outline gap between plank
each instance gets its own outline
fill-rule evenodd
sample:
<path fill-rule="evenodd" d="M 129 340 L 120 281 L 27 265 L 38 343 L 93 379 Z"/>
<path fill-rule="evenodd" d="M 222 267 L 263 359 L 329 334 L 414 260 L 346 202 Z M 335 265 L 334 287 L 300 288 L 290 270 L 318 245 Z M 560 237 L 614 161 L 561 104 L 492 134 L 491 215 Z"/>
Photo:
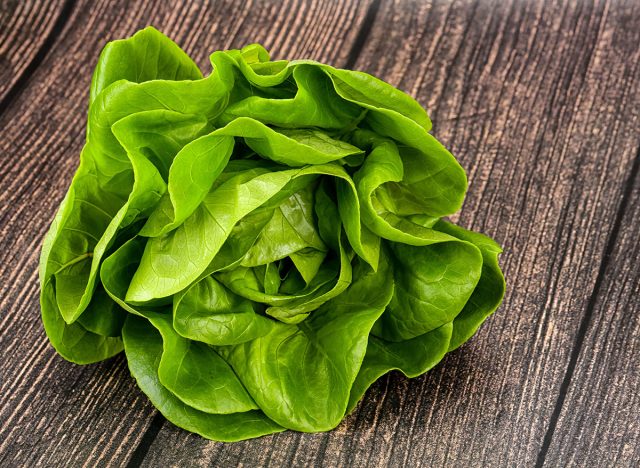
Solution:
<path fill-rule="evenodd" d="M 144 434 L 140 442 L 134 451 L 129 461 L 126 466 L 126 468 L 136 468 L 140 466 L 145 458 L 163 425 L 166 420 L 158 410 L 153 418 L 149 427 Z"/>
<path fill-rule="evenodd" d="M 346 61 L 343 66 L 348 69 L 352 68 L 355 64 L 370 34 L 379 9 L 381 0 L 374 0 L 367 9 L 363 23 L 350 50 Z M 163 425 L 166 420 L 160 412 L 157 412 L 152 421 L 149 427 L 144 434 L 140 442 L 134 451 L 127 465 L 127 468 L 135 468 L 140 466 L 146 457 L 154 441 L 158 435 Z"/>
<path fill-rule="evenodd" d="M 0 102 L 0 116 L 6 111 L 11 103 L 21 92 L 25 88 L 28 81 L 31 76 L 44 60 L 48 53 L 66 25 L 75 6 L 76 0 L 66 0 L 54 24 L 46 38 L 34 57 L 4 97 Z"/>
<path fill-rule="evenodd" d="M 346 61 L 343 68 L 352 69 L 356 62 L 371 32 L 372 27 L 374 23 L 378 13 L 380 5 L 380 0 L 374 0 L 368 8 L 362 25 L 359 30 L 355 40 L 350 50 Z"/>
<path fill-rule="evenodd" d="M 612 229 L 609 235 L 593 289 L 578 331 L 567 368 L 561 384 L 558 396 L 536 463 L 536 468 L 543 468 L 557 425 L 575 370 L 578 359 L 584 344 L 588 329 L 593 317 L 595 307 L 605 275 L 608 266 L 618 239 L 622 221 L 632 194 L 635 180 L 640 170 L 640 144 L 628 178 L 625 182 L 623 194 L 614 222 Z"/>

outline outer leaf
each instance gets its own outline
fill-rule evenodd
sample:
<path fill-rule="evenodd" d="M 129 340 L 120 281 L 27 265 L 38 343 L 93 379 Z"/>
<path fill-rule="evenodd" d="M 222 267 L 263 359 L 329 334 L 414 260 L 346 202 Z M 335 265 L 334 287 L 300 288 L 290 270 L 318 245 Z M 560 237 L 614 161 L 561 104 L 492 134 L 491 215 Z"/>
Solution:
<path fill-rule="evenodd" d="M 112 50 L 129 50 L 128 60 L 114 60 L 108 51 L 102 59 L 95 76 L 89 116 L 88 141 L 82 154 L 80 167 L 74 178 L 58 221 L 52 228 L 48 248 L 43 250 L 41 265 L 41 283 L 46 283 L 52 274 L 58 273 L 56 287 L 61 289 L 57 301 L 66 320 L 71 322 L 79 316 L 87 305 L 100 258 L 95 251 L 109 224 L 126 202 L 132 187 L 133 175 L 130 159 L 111 131 L 112 124 L 132 113 L 155 109 L 179 109 L 183 111 L 200 110 L 206 115 L 214 112 L 226 90 L 220 94 L 213 93 L 202 86 L 210 87 L 207 81 L 181 82 L 146 81 L 140 84 L 118 81 L 141 64 L 139 52 L 157 46 L 160 52 L 145 57 L 158 59 L 155 67 L 152 60 L 144 61 L 137 81 L 168 77 L 181 79 L 185 77 L 199 75 L 188 66 L 184 67 L 184 55 L 157 31 L 149 30 L 116 46 Z M 99 251 L 108 247 L 111 235 L 102 240 Z M 168 69 L 174 70 L 171 74 L 165 75 Z M 204 98 L 194 99 L 200 93 Z"/>
<path fill-rule="evenodd" d="M 162 336 L 163 342 L 163 351 L 158 370 L 158 377 L 163 386 L 188 405 L 201 411 L 214 414 L 228 414 L 249 411 L 258 408 L 252 400 L 230 367 L 218 354 L 214 349 L 204 344 L 186 339 L 177 334 L 173 329 L 170 316 L 146 313 L 149 320 L 158 330 Z"/>
<path fill-rule="evenodd" d="M 118 40 L 110 42 L 103 50 L 93 75 L 91 87 L 90 102 L 103 90 L 116 81 L 123 80 L 138 83 L 156 79 L 179 80 L 193 80 L 202 78 L 201 72 L 192 60 L 171 40 L 154 28 L 147 27 L 126 40 Z"/>
<path fill-rule="evenodd" d="M 42 286 L 41 300 L 42 318 L 45 329 L 51 343 L 58 353 L 68 360 L 80 364 L 87 364 L 101 361 L 117 354 L 122 350 L 122 342 L 119 337 L 106 337 L 90 332 L 78 323 L 68 325 L 62 318 L 56 305 L 54 294 L 55 279 L 51 278 L 50 282 Z"/>
<path fill-rule="evenodd" d="M 56 295 L 58 305 L 65 320 L 70 323 L 76 320 L 90 301 L 100 262 L 105 252 L 111 245 L 118 230 L 130 224 L 140 217 L 148 214 L 166 189 L 165 184 L 157 167 L 153 165 L 152 160 L 165 167 L 170 165 L 177 149 L 201 130 L 205 124 L 197 117 L 178 114 L 162 110 L 134 114 L 121 120 L 114 125 L 113 130 L 127 151 L 134 172 L 134 183 L 127 201 L 111 220 L 93 250 L 78 256 L 61 267 L 55 273 L 57 282 Z"/>
<path fill-rule="evenodd" d="M 133 376 L 142 390 L 149 398 L 156 408 L 170 421 L 178 426 L 207 438 L 220 441 L 237 441 L 282 431 L 284 429 L 266 417 L 262 412 L 257 410 L 230 414 L 209 414 L 190 407 L 177 398 L 162 385 L 158 377 L 158 369 L 163 349 L 161 336 L 146 319 L 133 316 L 129 316 L 123 329 L 123 337 L 129 368 Z"/>
<path fill-rule="evenodd" d="M 343 129 L 356 120 L 361 112 L 360 107 L 342 100 L 334 91 L 330 80 L 315 64 L 292 63 L 293 78 L 297 86 L 297 91 L 294 97 L 287 99 L 279 99 L 251 96 L 230 105 L 221 118 L 227 122 L 239 117 L 250 117 L 266 124 L 276 125 L 280 127 L 296 128 L 319 127 L 329 129 Z M 245 69 L 249 80 L 257 81 L 255 76 Z"/>
<path fill-rule="evenodd" d="M 391 246 L 395 288 L 395 294 L 385 313 L 374 328 L 373 333 L 377 336 L 392 341 L 401 341 L 426 333 L 454 320 L 468 301 L 480 279 L 482 268 L 482 257 L 480 251 L 471 243 L 452 241 L 420 247 L 397 244 Z"/>
<path fill-rule="evenodd" d="M 354 175 L 364 223 L 375 233 L 389 240 L 415 245 L 427 245 L 431 243 L 446 241 L 451 237 L 412 222 L 405 216 L 412 214 L 427 214 L 435 221 L 437 216 L 448 213 L 442 211 L 442 201 L 436 191 L 439 187 L 430 174 L 440 174 L 444 169 L 425 167 L 415 168 L 412 161 L 402 158 L 396 144 L 388 140 L 373 137 L 373 149 L 359 170 Z M 355 135 L 360 144 L 371 142 L 372 136 L 365 131 Z M 417 173 L 419 177 L 409 175 Z M 407 163 L 412 163 L 406 168 Z"/>
<path fill-rule="evenodd" d="M 406 126 L 412 121 L 427 132 L 431 127 L 431 123 L 425 111 L 413 98 L 383 81 L 363 72 L 337 69 L 324 65 L 323 69 L 331 79 L 338 94 L 346 100 L 360 105 L 380 115 L 390 116 L 388 120 L 395 120 L 402 121 Z"/>
<path fill-rule="evenodd" d="M 347 412 L 351 411 L 372 383 L 391 370 L 399 370 L 409 377 L 416 377 L 426 372 L 432 368 L 444 357 L 449 347 L 453 327 L 451 323 L 447 323 L 439 328 L 406 341 L 396 342 L 390 342 L 371 336 L 369 342 L 365 358 L 352 387 Z"/>
<path fill-rule="evenodd" d="M 440 221 L 435 227 L 440 230 L 472 243 L 480 249 L 483 259 L 482 275 L 472 295 L 462 311 L 453 322 L 453 334 L 449 350 L 452 351 L 468 340 L 476 331 L 483 321 L 495 311 L 502 301 L 505 291 L 505 282 L 504 277 L 499 267 L 497 259 L 502 250 L 496 242 L 484 235 L 467 230 L 448 222 Z"/>

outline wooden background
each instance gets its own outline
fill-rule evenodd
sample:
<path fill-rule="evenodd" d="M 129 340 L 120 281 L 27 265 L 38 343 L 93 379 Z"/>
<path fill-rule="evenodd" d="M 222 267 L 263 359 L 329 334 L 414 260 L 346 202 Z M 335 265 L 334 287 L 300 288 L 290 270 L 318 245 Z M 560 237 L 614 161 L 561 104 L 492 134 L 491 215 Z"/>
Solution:
<path fill-rule="evenodd" d="M 640 462 L 640 175 L 640 2 L 636 0 L 590 0 L 578 1 L 496 0 L 211 1 L 193 2 L 86 0 L 0 0 L 0 409 L 0 466 L 237 466 L 575 466 L 638 466 Z M 63 361 L 48 344 L 39 317 L 37 270 L 40 242 L 76 168 L 82 145 L 91 72 L 105 41 L 128 36 L 151 23 L 173 38 L 207 71 L 209 52 L 260 41 L 278 58 L 311 58 L 372 73 L 409 92 L 427 108 L 434 122 L 434 134 L 454 152 L 468 172 L 471 188 L 457 222 L 489 234 L 505 246 L 501 261 L 509 286 L 504 304 L 473 339 L 424 376 L 411 381 L 393 373 L 375 384 L 356 411 L 333 432 L 321 434 L 286 433 L 235 444 L 212 443 L 166 423 L 136 387 L 121 356 L 86 368 Z"/>

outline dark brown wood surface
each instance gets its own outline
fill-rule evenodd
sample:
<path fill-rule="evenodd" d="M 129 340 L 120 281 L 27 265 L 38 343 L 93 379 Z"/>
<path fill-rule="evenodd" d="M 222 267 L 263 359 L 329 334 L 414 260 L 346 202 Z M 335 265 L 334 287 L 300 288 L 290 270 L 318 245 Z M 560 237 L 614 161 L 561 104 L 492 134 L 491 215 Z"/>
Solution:
<path fill-rule="evenodd" d="M 408 0 L 199 2 L 121 1 L 16 2 L 0 0 L 0 256 L 0 466 L 119 466 L 124 464 L 154 466 L 308 466 L 637 466 L 640 462 L 640 267 L 640 175 L 640 4 L 634 0 L 547 1 L 519 0 L 412 1 Z M 493 236 L 506 248 L 501 260 L 509 286 L 504 304 L 475 337 L 423 377 L 411 380 L 392 374 L 374 385 L 358 408 L 334 431 L 323 434 L 285 433 L 235 444 L 214 443 L 177 429 L 158 414 L 133 383 L 122 357 L 84 368 L 63 361 L 48 344 L 39 317 L 37 269 L 40 242 L 76 168 L 83 138 L 90 74 L 105 41 L 127 36 L 149 23 L 171 36 L 208 72 L 207 57 L 211 51 L 260 41 L 278 58 L 310 58 L 371 72 L 414 95 L 428 110 L 434 122 L 434 134 L 454 152 L 469 173 L 470 190 L 457 222 Z"/>
<path fill-rule="evenodd" d="M 8 102 L 17 91 L 22 88 L 33 72 L 42 62 L 44 55 L 58 35 L 65 22 L 72 3 L 61 0 L 39 1 L 3 0 L 0 4 L 0 108 L 7 106 Z"/>

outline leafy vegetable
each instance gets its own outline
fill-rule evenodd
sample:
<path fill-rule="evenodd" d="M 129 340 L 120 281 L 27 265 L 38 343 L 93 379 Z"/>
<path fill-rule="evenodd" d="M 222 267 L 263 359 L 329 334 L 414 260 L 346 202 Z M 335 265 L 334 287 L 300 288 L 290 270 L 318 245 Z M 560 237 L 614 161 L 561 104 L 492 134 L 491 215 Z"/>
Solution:
<path fill-rule="evenodd" d="M 213 73 L 206 78 L 180 48 L 152 27 L 105 46 L 92 80 L 86 142 L 77 172 L 43 243 L 40 270 L 42 318 L 51 343 L 64 358 L 82 364 L 103 360 L 124 350 L 133 376 L 156 407 L 174 424 L 215 440 L 234 441 L 290 429 L 312 432 L 334 429 L 378 377 L 395 368 L 411 378 L 430 370 L 448 352 L 463 344 L 501 303 L 505 283 L 496 259 L 502 249 L 492 240 L 441 219 L 460 208 L 466 189 L 466 175 L 452 155 L 428 133 L 431 124 L 424 110 L 408 95 L 365 73 L 338 69 L 311 61 L 273 61 L 259 44 L 212 54 Z"/>

